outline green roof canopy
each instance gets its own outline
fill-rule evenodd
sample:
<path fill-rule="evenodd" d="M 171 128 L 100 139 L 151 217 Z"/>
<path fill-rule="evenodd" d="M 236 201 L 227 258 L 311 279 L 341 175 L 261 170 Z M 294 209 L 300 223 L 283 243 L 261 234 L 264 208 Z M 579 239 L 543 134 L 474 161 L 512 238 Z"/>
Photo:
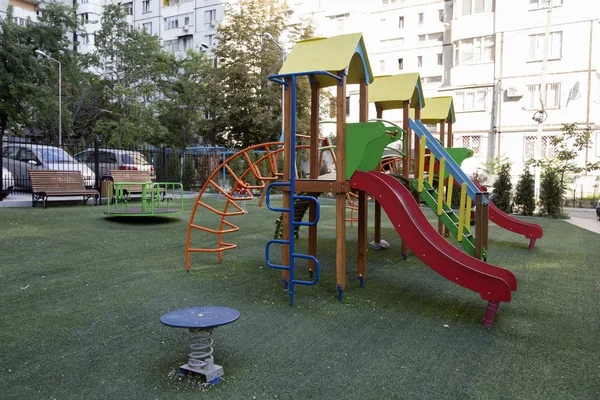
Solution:
<path fill-rule="evenodd" d="M 382 108 L 382 110 L 397 109 L 402 108 L 405 101 L 411 100 L 411 108 L 415 108 L 419 105 L 422 109 L 425 105 L 419 73 L 408 73 L 404 74 L 381 76 L 376 77 L 369 88 L 369 102 L 375 102 L 377 106 Z"/>
<path fill-rule="evenodd" d="M 431 123 L 437 123 L 443 120 L 446 122 L 455 123 L 456 120 L 454 111 L 453 100 L 452 96 L 442 96 L 444 97 L 425 98 L 426 106 L 421 111 L 421 116 L 420 120 L 424 123 L 428 124 Z M 411 109 L 411 118 L 414 118 L 414 113 Z"/>
<path fill-rule="evenodd" d="M 363 39 L 361 33 L 356 33 L 324 38 L 315 38 L 297 42 L 279 72 L 280 75 L 287 74 L 296 74 L 315 71 L 325 71 L 335 74 L 340 71 L 344 71 L 347 77 L 347 84 L 358 84 L 364 78 L 369 85 L 373 80 L 372 73 Z M 337 85 L 336 79 L 323 75 L 315 75 L 311 77 L 322 87 Z"/>

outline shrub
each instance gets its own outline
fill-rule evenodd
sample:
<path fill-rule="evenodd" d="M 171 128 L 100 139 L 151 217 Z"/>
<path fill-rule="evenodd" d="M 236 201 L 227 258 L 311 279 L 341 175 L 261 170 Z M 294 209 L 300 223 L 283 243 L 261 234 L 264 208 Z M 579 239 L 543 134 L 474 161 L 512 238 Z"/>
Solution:
<path fill-rule="evenodd" d="M 181 163 L 179 155 L 176 151 L 172 151 L 168 156 L 167 161 L 167 182 L 181 182 Z"/>
<path fill-rule="evenodd" d="M 182 183 L 184 190 L 192 190 L 195 182 L 195 160 L 193 155 L 188 154 L 184 161 L 182 177 Z"/>
<path fill-rule="evenodd" d="M 511 201 L 512 193 L 512 185 L 510 177 L 510 171 L 511 167 L 510 163 L 506 162 L 501 165 L 497 180 L 493 183 L 493 203 L 502 211 L 506 213 L 511 213 L 512 211 Z"/>
<path fill-rule="evenodd" d="M 553 218 L 561 218 L 562 213 L 561 210 L 561 205 L 563 198 L 563 191 L 561 186 L 560 177 L 557 171 L 551 168 L 549 168 L 544 171 L 540 186 L 540 197 L 541 215 L 547 215 Z"/>
<path fill-rule="evenodd" d="M 517 184 L 516 190 L 516 194 L 514 202 L 515 204 L 520 210 L 522 214 L 530 216 L 533 215 L 535 208 L 535 180 L 528 167 L 521 176 Z"/>

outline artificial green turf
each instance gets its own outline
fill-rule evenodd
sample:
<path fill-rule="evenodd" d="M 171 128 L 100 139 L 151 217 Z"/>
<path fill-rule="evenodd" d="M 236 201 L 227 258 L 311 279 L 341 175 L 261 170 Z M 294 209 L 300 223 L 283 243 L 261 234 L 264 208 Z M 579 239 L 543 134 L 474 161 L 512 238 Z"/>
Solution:
<path fill-rule="evenodd" d="M 249 214 L 233 219 L 242 229 L 226 238 L 240 247 L 225 253 L 223 263 L 217 263 L 217 254 L 192 254 L 192 273 L 185 273 L 185 240 L 192 201 L 187 199 L 184 215 L 162 220 L 104 219 L 102 207 L 0 208 L 0 298 L 3 310 L 0 323 L 0 399 L 367 399 L 415 398 L 432 399 L 597 399 L 600 395 L 600 355 L 598 346 L 600 275 L 598 264 L 598 235 L 561 221 L 534 219 L 545 229 L 533 252 L 527 250 L 528 240 L 494 225 L 490 227 L 489 262 L 513 270 L 520 285 L 511 303 L 502 303 L 491 330 L 480 326 L 486 305 L 478 295 L 445 280 L 412 256 L 402 262 L 399 237 L 384 217 L 383 237 L 392 245 L 387 251 L 368 251 L 368 271 L 365 289 L 356 280 L 356 228 L 348 228 L 348 284 L 341 303 L 335 289 L 335 228 L 334 202 L 322 200 L 322 220 L 319 224 L 319 258 L 322 267 L 320 283 L 312 286 L 296 286 L 295 306 L 290 308 L 288 293 L 282 289 L 280 272 L 266 267 L 263 247 L 272 236 L 277 213 L 248 204 Z M 161 325 L 158 317 L 171 310 L 202 305 L 224 305 L 241 311 L 239 321 L 214 330 L 216 362 L 225 367 L 225 378 L 217 385 L 204 389 L 197 378 L 180 377 L 175 369 L 185 362 L 190 332 Z M 216 247 L 214 235 L 196 233 L 193 242 L 204 247 Z M 198 222 L 215 224 L 218 219 L 202 210 Z M 301 228 L 298 250 L 306 247 L 306 228 Z M 305 262 L 299 259 L 297 277 L 305 277 Z"/>

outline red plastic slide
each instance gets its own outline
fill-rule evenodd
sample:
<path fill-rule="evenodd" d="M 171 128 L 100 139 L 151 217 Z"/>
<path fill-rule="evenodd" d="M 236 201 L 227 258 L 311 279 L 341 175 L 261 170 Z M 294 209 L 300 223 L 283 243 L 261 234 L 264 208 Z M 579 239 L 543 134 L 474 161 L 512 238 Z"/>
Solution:
<path fill-rule="evenodd" d="M 510 215 L 505 213 L 499 209 L 490 200 L 489 205 L 489 219 L 499 226 L 514 233 L 521 234 L 530 239 L 528 250 L 533 250 L 536 240 L 537 239 L 543 237 L 543 230 L 539 225 L 525 222 L 513 217 Z M 474 183 L 481 191 L 487 191 L 487 187 Z"/>
<path fill-rule="evenodd" d="M 516 277 L 510 271 L 481 261 L 466 254 L 445 240 L 432 225 L 424 214 L 408 189 L 394 178 L 379 172 L 366 172 L 356 171 L 350 179 L 351 188 L 368 192 L 379 202 L 397 231 L 405 241 L 410 249 L 428 266 L 447 279 L 461 286 L 479 293 L 482 299 L 489 301 L 483 324 L 491 327 L 499 302 L 510 302 L 512 293 L 517 287 Z"/>

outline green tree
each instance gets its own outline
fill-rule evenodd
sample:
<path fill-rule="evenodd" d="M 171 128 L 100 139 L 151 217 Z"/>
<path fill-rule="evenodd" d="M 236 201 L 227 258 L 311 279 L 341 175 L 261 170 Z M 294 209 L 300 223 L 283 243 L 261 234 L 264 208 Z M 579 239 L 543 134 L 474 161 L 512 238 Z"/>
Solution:
<path fill-rule="evenodd" d="M 512 193 L 512 186 L 510 173 L 511 165 L 508 161 L 500 165 L 497 179 L 493 185 L 493 203 L 502 211 L 506 213 L 511 213 L 512 211 L 511 201 Z"/>
<path fill-rule="evenodd" d="M 195 156 L 190 153 L 187 153 L 184 161 L 181 181 L 183 186 L 184 190 L 192 190 L 195 182 Z"/>
<path fill-rule="evenodd" d="M 214 125 L 211 119 L 207 117 L 212 109 L 213 97 L 219 95 L 212 92 L 211 85 L 214 69 L 210 60 L 202 53 L 189 50 L 184 58 L 172 60 L 171 71 L 172 78 L 162 84 L 163 97 L 157 103 L 157 108 L 159 112 L 159 120 L 169 133 L 161 141 L 172 147 L 182 148 L 205 141 L 214 142 Z"/>
<path fill-rule="evenodd" d="M 263 39 L 263 33 L 268 32 L 280 43 L 285 27 L 286 5 L 277 0 L 240 0 L 239 9 L 227 8 L 227 20 L 219 26 L 217 33 L 218 44 L 213 53 L 218 60 L 218 66 L 215 83 L 221 92 L 220 101 L 217 110 L 218 143 L 231 147 L 245 147 L 278 139 L 281 133 L 281 87 L 268 81 L 269 74 L 277 73 L 281 66 L 281 50 L 272 43 Z"/>
<path fill-rule="evenodd" d="M 520 177 L 516 187 L 516 193 L 514 201 L 515 205 L 519 208 L 522 214 L 530 216 L 533 215 L 535 208 L 535 179 L 529 168 L 526 168 L 522 175 Z"/>
<path fill-rule="evenodd" d="M 564 191 L 561 185 L 561 172 L 557 169 L 547 165 L 543 172 L 542 180 L 540 184 L 540 203 L 542 215 L 547 215 L 553 218 L 560 218 L 562 215 L 562 209 L 561 209 Z"/>
<path fill-rule="evenodd" d="M 173 56 L 162 49 L 157 37 L 145 31 L 136 29 L 129 31 L 124 12 L 118 4 L 111 4 L 104 7 L 101 29 L 95 35 L 96 52 L 95 57 L 96 68 L 100 71 L 103 96 L 104 117 L 94 125 L 94 133 L 106 143 L 113 145 L 134 145 L 143 142 L 159 145 L 166 135 L 166 129 L 160 124 L 155 100 L 161 96 L 160 85 L 168 78 Z"/>

